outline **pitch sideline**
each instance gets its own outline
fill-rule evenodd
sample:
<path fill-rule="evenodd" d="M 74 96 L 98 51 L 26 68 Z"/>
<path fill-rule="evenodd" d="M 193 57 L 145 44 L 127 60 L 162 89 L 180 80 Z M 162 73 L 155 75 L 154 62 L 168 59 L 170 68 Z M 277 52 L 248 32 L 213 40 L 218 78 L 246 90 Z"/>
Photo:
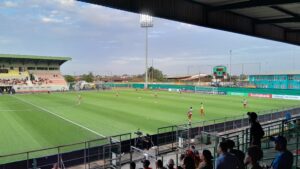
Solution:
<path fill-rule="evenodd" d="M 63 117 L 55 113 L 53 113 L 53 112 L 42 107 L 36 105 L 30 102 L 24 100 L 15 96 L 11 96 L 15 98 L 16 98 L 16 99 L 28 104 L 29 104 L 41 110 L 51 114 L 66 121 L 71 123 L 86 130 L 95 134 L 101 137 L 105 138 L 106 136 L 103 135 L 95 131 L 75 122 Z"/>

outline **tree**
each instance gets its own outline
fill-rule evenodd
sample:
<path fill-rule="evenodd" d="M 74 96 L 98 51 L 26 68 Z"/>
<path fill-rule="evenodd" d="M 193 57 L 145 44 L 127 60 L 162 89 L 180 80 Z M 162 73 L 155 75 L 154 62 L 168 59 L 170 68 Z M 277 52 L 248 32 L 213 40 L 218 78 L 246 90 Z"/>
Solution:
<path fill-rule="evenodd" d="M 159 70 L 154 68 L 155 67 L 150 67 L 149 69 L 148 67 L 148 72 L 149 82 L 152 78 L 154 82 L 155 81 L 159 81 L 160 82 L 164 80 L 164 76 L 162 72 L 162 71 Z"/>
<path fill-rule="evenodd" d="M 65 75 L 64 77 L 65 79 L 68 83 L 75 82 L 75 77 L 70 75 Z"/>
<path fill-rule="evenodd" d="M 89 82 L 89 83 L 94 81 L 94 76 L 91 71 L 89 74 L 84 74 L 81 76 L 81 80 L 83 80 L 87 82 Z"/>
<path fill-rule="evenodd" d="M 247 75 L 243 74 L 240 75 L 240 80 L 245 80 L 249 77 Z"/>

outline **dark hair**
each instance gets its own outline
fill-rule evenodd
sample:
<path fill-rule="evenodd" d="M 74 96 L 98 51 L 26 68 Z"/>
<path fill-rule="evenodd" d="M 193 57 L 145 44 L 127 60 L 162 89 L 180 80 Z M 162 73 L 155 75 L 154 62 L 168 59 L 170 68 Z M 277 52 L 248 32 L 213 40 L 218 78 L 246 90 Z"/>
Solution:
<path fill-rule="evenodd" d="M 229 139 L 230 140 L 225 141 L 227 142 L 227 145 L 229 149 L 233 149 L 235 146 L 235 142 L 234 141 Z"/>
<path fill-rule="evenodd" d="M 255 112 L 248 112 L 247 115 L 249 116 L 249 120 L 253 122 L 256 121 L 258 116 L 257 115 Z"/>
<path fill-rule="evenodd" d="M 256 162 L 262 159 L 263 155 L 263 153 L 261 149 L 259 148 L 261 147 L 255 146 L 251 146 L 253 147 L 249 147 L 248 150 L 247 154 L 251 157 L 254 162 Z"/>
<path fill-rule="evenodd" d="M 228 150 L 228 145 L 226 141 L 223 141 L 219 143 L 219 145 L 220 149 L 224 152 L 227 152 Z"/>
<path fill-rule="evenodd" d="M 183 159 L 187 156 L 185 154 L 181 154 L 180 156 L 180 160 L 185 160 Z"/>
<path fill-rule="evenodd" d="M 202 155 L 205 157 L 205 161 L 209 163 L 213 163 L 212 162 L 213 157 L 210 151 L 208 150 L 203 150 Z"/>
<path fill-rule="evenodd" d="M 135 169 L 136 167 L 136 166 L 135 162 L 131 162 L 130 165 L 130 169 Z"/>
<path fill-rule="evenodd" d="M 144 168 L 145 167 L 149 167 L 150 163 L 150 161 L 148 160 L 144 160 L 143 163 Z"/>
<path fill-rule="evenodd" d="M 185 156 L 183 163 L 185 166 L 184 168 L 187 169 L 195 169 L 195 163 L 193 158 L 189 156 L 187 156 L 186 158 Z"/>
<path fill-rule="evenodd" d="M 162 160 L 158 159 L 160 160 L 157 160 L 157 167 L 163 167 L 163 163 Z"/>

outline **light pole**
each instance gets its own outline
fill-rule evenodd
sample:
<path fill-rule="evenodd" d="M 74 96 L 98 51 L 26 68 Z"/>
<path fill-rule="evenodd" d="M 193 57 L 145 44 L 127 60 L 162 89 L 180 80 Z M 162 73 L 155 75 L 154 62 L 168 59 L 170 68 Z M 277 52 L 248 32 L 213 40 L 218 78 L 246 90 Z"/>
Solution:
<path fill-rule="evenodd" d="M 153 27 L 153 20 L 152 16 L 151 16 L 147 14 L 141 14 L 140 17 L 140 21 L 141 27 L 146 29 L 145 34 L 145 42 L 146 40 L 145 45 L 145 83 L 144 88 L 147 89 L 148 87 L 148 29 L 149 27 Z"/>
<path fill-rule="evenodd" d="M 232 50 L 230 50 L 230 66 L 229 64 L 230 68 L 230 71 L 229 80 L 231 84 L 232 69 L 232 64 L 231 66 L 232 60 Z"/>
<path fill-rule="evenodd" d="M 152 84 L 154 81 L 154 72 L 153 61 L 153 57 L 152 60 L 152 73 L 151 71 L 152 75 Z"/>

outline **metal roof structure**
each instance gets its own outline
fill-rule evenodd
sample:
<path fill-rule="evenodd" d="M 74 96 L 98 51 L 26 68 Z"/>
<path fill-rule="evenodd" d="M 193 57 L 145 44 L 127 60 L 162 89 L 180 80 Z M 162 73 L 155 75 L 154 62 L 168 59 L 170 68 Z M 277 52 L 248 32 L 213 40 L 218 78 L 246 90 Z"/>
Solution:
<path fill-rule="evenodd" d="M 78 0 L 80 1 L 109 7 L 137 13 L 147 13 L 153 16 L 206 27 L 233 32 L 256 37 L 273 40 L 300 46 L 300 0 Z"/>
<path fill-rule="evenodd" d="M 0 54 L 0 61 L 2 60 L 15 61 L 13 60 L 30 61 L 38 61 L 55 62 L 59 62 L 57 63 L 62 64 L 67 61 L 72 59 L 69 57 L 58 57 L 44 56 L 40 56 L 24 55 L 7 54 Z"/>

